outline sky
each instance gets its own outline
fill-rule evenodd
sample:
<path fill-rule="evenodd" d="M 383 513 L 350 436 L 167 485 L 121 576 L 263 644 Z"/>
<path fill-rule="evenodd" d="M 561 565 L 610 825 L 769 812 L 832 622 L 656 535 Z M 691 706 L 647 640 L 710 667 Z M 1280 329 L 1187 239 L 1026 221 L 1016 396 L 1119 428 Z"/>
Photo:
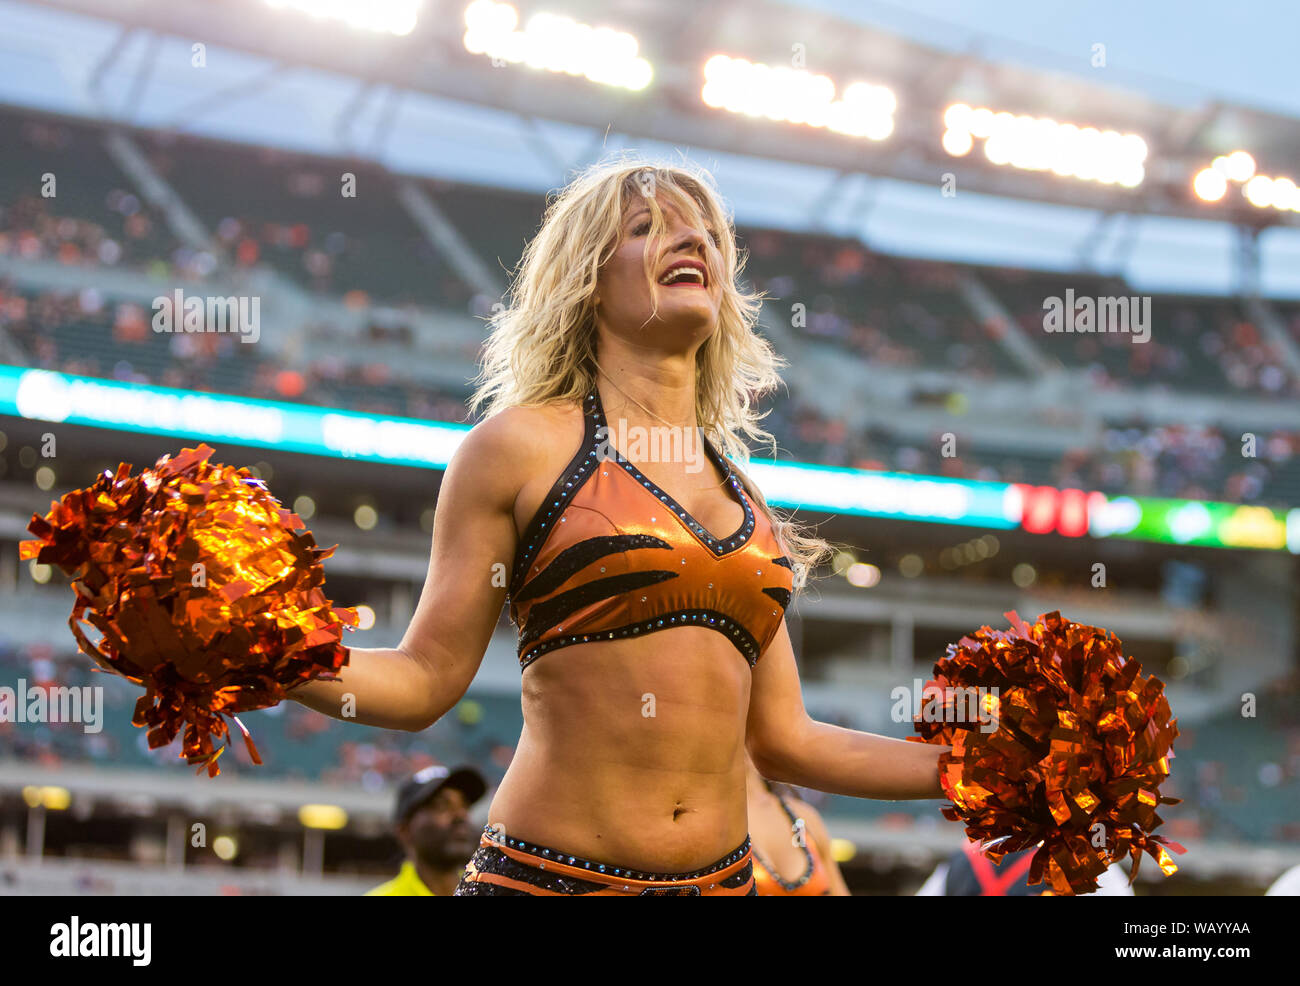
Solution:
<path fill-rule="evenodd" d="M 948 50 L 977 51 L 993 59 L 1061 71 L 1142 90 L 1163 101 L 1196 105 L 1210 98 L 1225 99 L 1300 118 L 1296 41 L 1300 23 L 1300 5 L 1294 0 L 1247 0 L 1237 3 L 1196 0 L 1091 0 L 1067 3 L 1060 0 L 907 0 L 906 4 L 880 0 L 795 0 L 794 5 L 829 12 Z M 1092 44 L 1105 44 L 1106 67 L 1091 66 Z"/>
<path fill-rule="evenodd" d="M 1071 72 L 1185 106 L 1223 97 L 1300 116 L 1300 86 L 1293 84 L 1298 0 L 1255 0 L 1235 6 L 1146 0 L 1088 2 L 911 0 L 905 5 L 877 0 L 805 0 L 801 3 L 941 47 L 1056 72 Z M 403 97 L 389 137 L 378 143 L 373 136 L 385 109 L 379 100 L 364 107 L 341 130 L 335 117 L 357 91 L 357 80 L 318 71 L 294 70 L 237 99 L 215 104 L 204 98 L 214 90 L 237 85 L 265 70 L 265 61 L 238 51 L 211 50 L 203 73 L 190 68 L 190 38 L 161 42 L 144 98 L 130 122 L 145 126 L 183 125 L 186 132 L 325 154 L 362 152 L 399 171 L 545 192 L 562 184 L 567 174 L 522 136 L 516 115 L 413 93 Z M 941 198 L 936 187 L 859 176 L 843 184 L 823 214 L 827 228 L 887 253 L 1068 271 L 1080 265 L 1079 249 L 1100 218 L 1095 212 L 960 191 L 956 198 Z M 120 33 L 116 24 L 14 0 L 0 0 L 0 102 L 89 116 L 121 114 L 151 42 L 140 35 L 130 40 L 105 78 L 98 102 L 87 93 L 89 74 Z M 1218 222 L 1143 217 L 1113 224 L 1090 259 L 1099 270 L 1123 275 L 1140 290 L 1228 293 L 1238 285 L 1233 228 Z M 605 149 L 629 148 L 675 159 L 683 152 L 713 171 L 740 224 L 805 229 L 812 210 L 835 175 L 823 169 L 724 154 L 710 148 L 671 148 L 613 134 Z M 1300 228 L 1269 230 L 1262 239 L 1262 286 L 1266 296 L 1300 299 Z M 575 163 L 592 147 L 594 132 L 554 122 L 538 125 L 564 161 Z M 1106 68 L 1091 67 L 1092 44 L 1106 44 Z M 546 9 L 564 11 L 564 0 L 547 0 Z"/>

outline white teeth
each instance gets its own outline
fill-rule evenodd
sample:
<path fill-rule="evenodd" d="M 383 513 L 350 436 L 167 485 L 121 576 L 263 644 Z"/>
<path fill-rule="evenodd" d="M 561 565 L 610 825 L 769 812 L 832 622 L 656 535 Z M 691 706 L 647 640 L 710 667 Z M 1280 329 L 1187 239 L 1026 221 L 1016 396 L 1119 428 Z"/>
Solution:
<path fill-rule="evenodd" d="M 671 270 L 659 279 L 659 283 L 666 285 L 680 281 L 690 279 L 701 285 L 705 283 L 703 272 L 694 267 L 682 266 Z"/>

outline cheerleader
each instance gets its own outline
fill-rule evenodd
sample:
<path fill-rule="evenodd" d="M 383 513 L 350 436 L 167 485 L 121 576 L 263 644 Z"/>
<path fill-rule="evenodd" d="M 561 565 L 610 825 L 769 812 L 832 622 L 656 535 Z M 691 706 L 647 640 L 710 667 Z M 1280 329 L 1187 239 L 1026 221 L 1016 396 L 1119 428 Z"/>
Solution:
<path fill-rule="evenodd" d="M 506 306 L 494 316 L 471 409 L 487 411 L 458 447 L 441 482 L 427 579 L 410 626 L 394 649 L 353 649 L 338 682 L 315 681 L 291 694 L 305 705 L 338 718 L 396 729 L 422 731 L 455 707 L 474 678 L 504 603 L 517 629 L 524 726 L 512 764 L 492 799 L 486 828 L 456 895 L 756 895 L 747 818 L 746 750 L 765 778 L 827 792 L 890 800 L 942 797 L 936 760 L 946 747 L 911 743 L 814 721 L 805 711 L 784 610 L 832 548 L 772 509 L 736 460 L 748 459 L 746 438 L 774 443 L 760 425 L 753 401 L 778 385 L 781 360 L 755 326 L 761 299 L 743 288 L 734 231 L 708 173 L 625 159 L 589 168 L 554 198 L 515 273 Z"/>
<path fill-rule="evenodd" d="M 810 805 L 764 778 L 747 758 L 748 823 L 757 893 L 761 896 L 814 896 L 827 895 L 846 896 L 850 893 L 831 851 L 829 833 L 819 813 Z"/>

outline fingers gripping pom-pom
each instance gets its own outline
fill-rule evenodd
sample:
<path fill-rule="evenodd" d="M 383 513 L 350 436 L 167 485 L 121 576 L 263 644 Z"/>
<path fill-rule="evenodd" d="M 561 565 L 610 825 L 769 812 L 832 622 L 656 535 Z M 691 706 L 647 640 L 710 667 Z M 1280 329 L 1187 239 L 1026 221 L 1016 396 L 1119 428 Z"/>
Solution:
<path fill-rule="evenodd" d="M 939 760 L 942 787 L 952 806 L 943 808 L 944 817 L 966 823 L 966 834 L 996 863 L 1007 853 L 1038 846 L 1027 880 L 1032 886 L 1046 878 L 1058 895 L 1092 892 L 1109 864 L 1130 855 L 1134 880 L 1143 852 L 1153 856 L 1166 876 L 1178 869 L 1166 847 L 1184 853 L 1183 847 L 1152 833 L 1162 822 L 1156 808 L 1180 800 L 1159 796 L 1159 786 L 1168 777 L 1173 739 L 1179 734 L 1160 680 L 1142 676 L 1139 662 L 1123 656 L 1119 639 L 1105 629 L 1074 623 L 1052 611 L 1029 625 L 1010 611 L 1011 630 L 999 631 L 985 627 L 953 644 L 934 666 L 935 682 L 926 691 L 932 706 L 913 722 L 921 741 L 952 746 Z M 974 696 L 982 715 L 958 715 L 958 698 Z"/>
<path fill-rule="evenodd" d="M 66 494 L 44 517 L 34 515 L 27 529 L 39 539 L 21 543 L 20 556 L 60 567 L 73 581 L 76 597 L 69 623 L 80 648 L 102 668 L 121 675 L 146 689 L 135 707 L 134 724 L 147 727 L 150 748 L 168 745 L 183 731 L 182 756 L 214 776 L 219 773 L 214 737 L 231 737 L 224 716 L 237 723 L 254 763 L 262 762 L 236 713 L 276 705 L 295 684 L 332 675 L 347 663 L 348 651 L 341 643 L 343 627 L 357 625 L 355 610 L 333 607 L 324 594 L 323 560 L 335 550 L 319 548 L 299 517 L 283 507 L 247 469 L 208 463 L 214 449 L 202 445 L 160 460 L 134 477 L 126 463 L 100 476 L 92 486 Z M 85 621 L 103 636 L 93 643 L 82 626 Z"/>

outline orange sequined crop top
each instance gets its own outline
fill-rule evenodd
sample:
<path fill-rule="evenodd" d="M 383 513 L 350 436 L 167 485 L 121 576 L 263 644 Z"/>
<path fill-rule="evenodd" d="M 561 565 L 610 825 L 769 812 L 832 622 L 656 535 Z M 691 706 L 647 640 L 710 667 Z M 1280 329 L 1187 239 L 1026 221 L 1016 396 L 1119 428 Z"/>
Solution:
<path fill-rule="evenodd" d="M 766 517 L 755 507 L 728 462 L 704 435 L 704 449 L 725 476 L 723 488 L 732 492 L 745 509 L 741 528 L 721 539 L 714 536 L 613 447 L 598 392 L 593 388 L 584 401 L 585 441 L 551 489 L 517 545 L 508 594 L 511 620 L 519 630 L 518 651 L 521 670 L 546 652 L 577 643 L 642 635 L 681 626 L 703 626 L 725 635 L 752 667 L 777 633 L 793 590 L 793 572 Z"/>

